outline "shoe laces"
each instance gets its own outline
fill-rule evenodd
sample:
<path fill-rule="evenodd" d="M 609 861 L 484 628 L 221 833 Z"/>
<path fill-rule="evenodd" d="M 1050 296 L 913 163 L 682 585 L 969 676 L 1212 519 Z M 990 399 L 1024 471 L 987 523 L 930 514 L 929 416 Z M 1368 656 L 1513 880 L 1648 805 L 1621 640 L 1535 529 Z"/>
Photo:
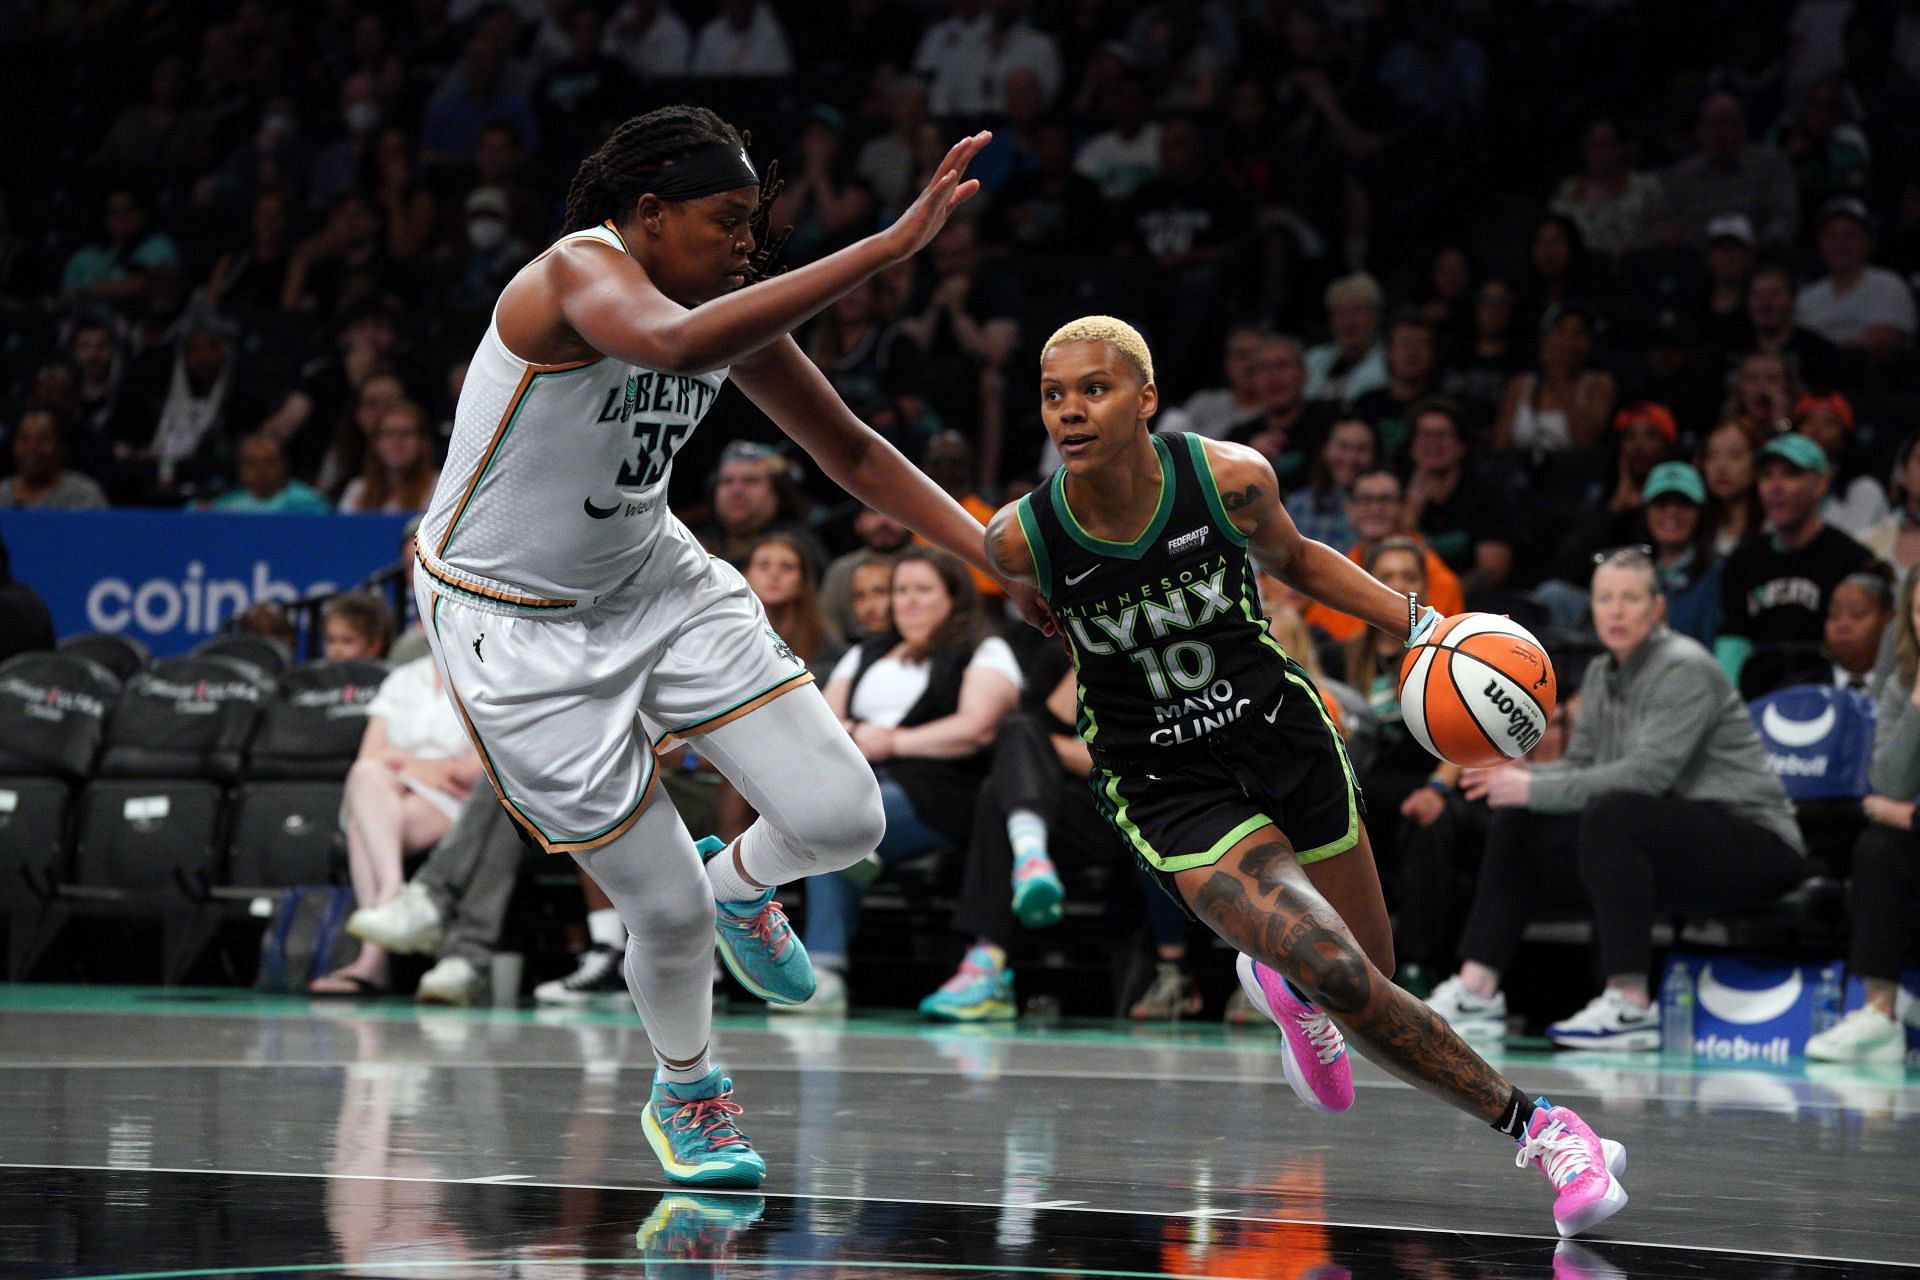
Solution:
<path fill-rule="evenodd" d="M 563 980 L 563 986 L 575 990 L 592 987 L 604 981 L 608 973 L 616 962 L 613 952 L 605 948 L 594 948 L 583 953 L 575 971 Z"/>
<path fill-rule="evenodd" d="M 989 980 L 993 977 L 991 970 L 970 960 L 963 960 L 957 971 L 939 988 L 943 992 L 956 994 L 963 992 L 976 983 Z"/>
<path fill-rule="evenodd" d="M 708 1147 L 718 1148 L 748 1145 L 748 1140 L 734 1122 L 734 1118 L 743 1114 L 744 1108 L 730 1101 L 733 1090 L 728 1089 L 714 1096 L 680 1102 L 666 1122 L 669 1126 L 686 1134 L 698 1130 Z"/>
<path fill-rule="evenodd" d="M 1314 1047 L 1321 1066 L 1329 1065 L 1343 1053 L 1345 1048 L 1343 1036 L 1325 1012 L 1315 1007 L 1310 1007 L 1296 1015 L 1296 1021 Z"/>
<path fill-rule="evenodd" d="M 780 902 L 771 900 L 751 917 L 738 917 L 722 909 L 720 916 L 723 927 L 741 933 L 761 944 L 776 962 L 783 958 L 792 941 L 791 927 Z"/>
<path fill-rule="evenodd" d="M 1015 883 L 1024 883 L 1039 877 L 1055 877 L 1056 874 L 1049 860 L 1043 855 L 1033 855 L 1015 860 L 1012 877 Z"/>
<path fill-rule="evenodd" d="M 1537 1134 L 1523 1142 L 1516 1156 L 1516 1167 L 1524 1168 L 1530 1161 L 1537 1160 L 1545 1173 L 1556 1186 L 1562 1186 L 1592 1167 L 1592 1158 L 1586 1142 L 1559 1120 L 1552 1120 Z"/>

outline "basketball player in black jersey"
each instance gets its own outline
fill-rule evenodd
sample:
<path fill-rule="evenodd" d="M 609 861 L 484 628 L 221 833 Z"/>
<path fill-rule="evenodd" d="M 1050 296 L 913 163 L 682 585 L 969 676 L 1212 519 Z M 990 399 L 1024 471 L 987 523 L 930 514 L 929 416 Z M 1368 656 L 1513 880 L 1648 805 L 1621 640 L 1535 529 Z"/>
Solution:
<path fill-rule="evenodd" d="M 1624 1147 L 1598 1138 L 1571 1110 L 1528 1100 L 1426 1006 L 1389 981 L 1394 965 L 1389 921 L 1345 750 L 1309 677 L 1266 632 L 1252 562 L 1318 601 L 1412 642 L 1437 622 L 1436 612 L 1385 586 L 1339 552 L 1301 536 L 1279 500 L 1272 466 L 1252 449 L 1184 434 L 1148 434 L 1157 403 L 1150 353 L 1137 331 L 1112 317 L 1087 317 L 1056 331 L 1041 353 L 1041 411 L 1063 463 L 1046 485 L 998 512 L 987 530 L 988 556 L 1007 577 L 1034 585 L 1054 609 L 1079 676 L 1079 728 L 1094 760 L 1090 781 L 1103 814 L 1166 890 L 1240 952 L 1241 985 L 1284 1031 L 1286 1078 L 1303 1100 L 1324 1111 L 1346 1111 L 1354 1099 L 1342 1033 L 1388 1072 L 1484 1120 L 1521 1143 L 1518 1164 L 1537 1163 L 1554 1185 L 1559 1233 L 1571 1237 L 1623 1207 Z"/>

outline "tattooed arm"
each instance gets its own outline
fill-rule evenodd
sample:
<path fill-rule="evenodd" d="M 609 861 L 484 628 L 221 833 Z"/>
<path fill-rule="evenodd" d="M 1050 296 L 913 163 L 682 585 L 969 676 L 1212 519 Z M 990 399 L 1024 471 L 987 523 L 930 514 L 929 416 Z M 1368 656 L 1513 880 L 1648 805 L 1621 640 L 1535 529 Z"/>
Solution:
<path fill-rule="evenodd" d="M 1314 600 L 1396 637 L 1406 637 L 1410 618 L 1405 597 L 1385 586 L 1346 556 L 1320 542 L 1302 537 L 1279 499 L 1277 478 L 1265 457 L 1246 446 L 1208 440 L 1204 446 L 1226 516 L 1248 540 L 1248 549 L 1260 569 L 1281 579 Z"/>
<path fill-rule="evenodd" d="M 1331 1016 L 1355 1048 L 1391 1074 L 1492 1125 L 1502 1119 L 1513 1086 L 1474 1052 L 1431 1008 L 1391 982 L 1372 965 L 1340 917 L 1318 892 L 1277 833 L 1267 828 L 1248 837 L 1214 865 L 1177 873 L 1176 884 L 1197 915 L 1234 947 L 1287 977 Z"/>

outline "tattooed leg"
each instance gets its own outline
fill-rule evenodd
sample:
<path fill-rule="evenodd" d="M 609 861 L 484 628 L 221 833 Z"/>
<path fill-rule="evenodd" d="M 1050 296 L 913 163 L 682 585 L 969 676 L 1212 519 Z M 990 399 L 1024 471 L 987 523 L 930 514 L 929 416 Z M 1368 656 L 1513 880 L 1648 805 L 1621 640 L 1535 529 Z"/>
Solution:
<path fill-rule="evenodd" d="M 1335 857 L 1319 860 L 1302 868 L 1311 883 L 1333 909 L 1356 940 L 1373 966 L 1389 979 L 1397 971 L 1391 923 L 1366 827 L 1360 826 L 1359 841 L 1354 848 Z M 1268 837 L 1277 837 L 1277 833 L 1269 830 Z"/>
<path fill-rule="evenodd" d="M 1235 948 L 1284 975 L 1332 1017 L 1352 1046 L 1395 1076 L 1493 1125 L 1503 1117 L 1514 1087 L 1482 1059 L 1426 1005 L 1390 982 L 1371 962 L 1337 912 L 1318 891 L 1277 830 L 1267 827 L 1250 835 L 1212 866 L 1177 873 L 1176 884 L 1197 915 Z"/>

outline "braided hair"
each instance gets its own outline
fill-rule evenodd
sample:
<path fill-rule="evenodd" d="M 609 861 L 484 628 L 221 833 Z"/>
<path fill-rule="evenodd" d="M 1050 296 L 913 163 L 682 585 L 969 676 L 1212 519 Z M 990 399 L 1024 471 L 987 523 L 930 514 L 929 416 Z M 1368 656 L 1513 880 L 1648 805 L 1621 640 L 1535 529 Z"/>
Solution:
<path fill-rule="evenodd" d="M 583 160 L 570 184 L 565 209 L 565 232 L 584 230 L 618 217 L 624 206 L 646 193 L 637 186 L 646 174 L 716 142 L 744 150 L 751 139 L 712 111 L 701 107 L 677 105 L 662 107 L 629 119 L 615 129 L 603 145 Z M 777 161 L 769 164 L 760 187 L 757 207 L 748 227 L 757 245 L 748 262 L 749 281 L 778 274 L 777 259 L 791 233 L 791 226 L 775 232 L 770 227 L 771 209 L 782 188 Z"/>

